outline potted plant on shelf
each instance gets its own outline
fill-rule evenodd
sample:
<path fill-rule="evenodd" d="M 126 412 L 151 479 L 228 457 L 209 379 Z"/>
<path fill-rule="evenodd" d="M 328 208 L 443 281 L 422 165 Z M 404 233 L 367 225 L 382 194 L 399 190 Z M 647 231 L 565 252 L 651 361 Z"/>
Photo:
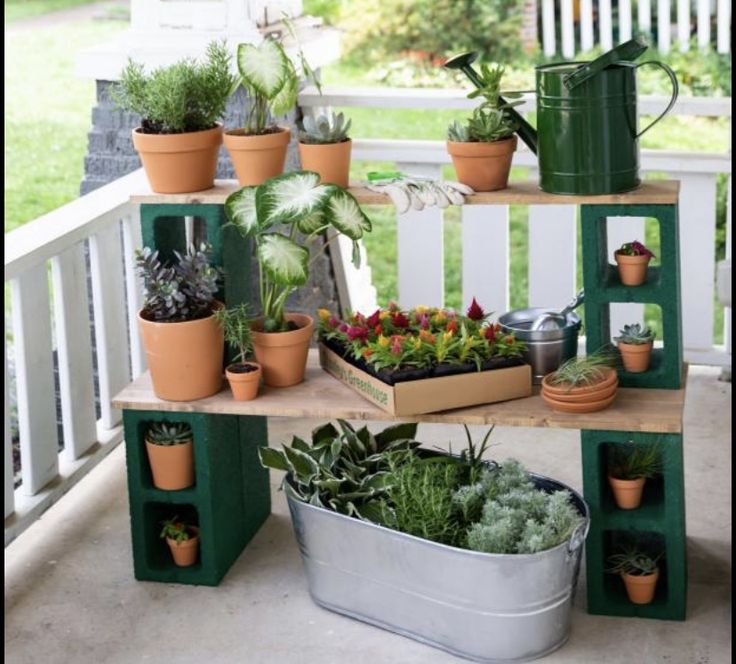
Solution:
<path fill-rule="evenodd" d="M 223 306 L 215 297 L 221 275 L 220 269 L 209 264 L 210 246 L 202 244 L 199 250 L 190 245 L 185 256 L 174 250 L 174 263 L 164 264 L 159 258 L 159 252 L 146 247 L 136 252 L 136 267 L 144 287 L 144 304 L 138 315 L 138 320 L 154 391 L 158 398 L 173 401 L 187 401 L 205 398 L 218 392 L 221 388 L 224 344 L 222 330 L 214 316 L 215 312 Z"/>
<path fill-rule="evenodd" d="M 653 600 L 659 575 L 658 560 L 662 557 L 661 553 L 653 557 L 635 545 L 622 547 L 621 551 L 610 556 L 607 561 L 610 566 L 607 571 L 620 575 L 624 583 L 629 600 L 634 604 L 643 605 L 651 603 Z"/>
<path fill-rule="evenodd" d="M 165 490 L 179 490 L 189 487 L 195 483 L 192 432 L 190 425 L 182 422 L 171 423 L 165 422 L 154 422 L 148 428 L 145 435 L 145 443 L 154 485 L 157 488 Z"/>
<path fill-rule="evenodd" d="M 640 506 L 644 487 L 646 479 L 656 477 L 661 471 L 661 454 L 658 446 L 654 445 L 614 444 L 609 450 L 607 466 L 608 470 L 607 476 L 617 507 L 621 509 L 635 509 Z"/>
<path fill-rule="evenodd" d="M 311 261 L 310 246 L 330 227 L 353 240 L 353 262 L 358 266 L 360 254 L 357 242 L 372 226 L 352 194 L 334 185 L 319 184 L 319 174 L 308 171 L 296 171 L 275 177 L 256 187 L 246 187 L 230 195 L 225 203 L 225 214 L 245 237 L 252 237 L 255 243 L 255 254 L 259 267 L 259 289 L 262 314 L 253 324 L 253 343 L 256 359 L 262 368 L 265 385 L 283 387 L 302 382 L 304 374 L 308 349 L 314 328 L 313 317 L 298 313 L 284 313 L 288 295 L 308 282 Z"/>
<path fill-rule="evenodd" d="M 345 188 L 349 187 L 349 180 L 350 160 L 352 141 L 348 136 L 351 123 L 349 118 L 346 123 L 343 113 L 322 115 L 317 117 L 307 116 L 303 119 L 302 128 L 299 132 L 299 141 L 298 145 L 302 168 L 306 170 L 317 172 L 320 176 L 322 183 L 330 183 Z"/>
<path fill-rule="evenodd" d="M 237 306 L 217 311 L 215 317 L 222 327 L 226 343 L 236 351 L 234 362 L 227 366 L 225 372 L 235 400 L 245 401 L 254 399 L 257 395 L 262 374 L 261 368 L 258 363 L 248 359 L 253 349 L 253 334 L 251 330 L 252 321 L 249 315 L 247 305 L 242 304 Z"/>
<path fill-rule="evenodd" d="M 618 377 L 615 369 L 616 355 L 606 350 L 600 350 L 585 357 L 574 357 L 561 364 L 556 371 L 546 375 L 542 381 L 541 395 L 545 402 L 552 408 L 561 412 L 580 413 L 594 412 L 608 407 L 615 400 L 618 384 Z"/>
<path fill-rule="evenodd" d="M 503 189 L 507 186 L 513 153 L 516 149 L 517 139 L 515 132 L 518 126 L 505 110 L 523 102 L 520 101 L 505 103 L 500 100 L 500 83 L 505 68 L 498 66 L 490 66 L 483 64 L 479 70 L 483 85 L 469 94 L 468 98 L 484 97 L 484 101 L 464 124 L 455 121 L 448 127 L 447 140 L 447 149 L 451 157 L 459 181 L 469 186 L 477 192 L 492 191 Z M 504 93 L 510 98 L 521 96 L 517 93 Z"/>
<path fill-rule="evenodd" d="M 625 370 L 632 373 L 641 373 L 646 371 L 649 367 L 655 334 L 650 328 L 646 327 L 642 328 L 640 324 L 625 325 L 619 332 L 619 336 L 614 338 L 620 352 Z"/>
<path fill-rule="evenodd" d="M 163 521 L 160 537 L 165 538 L 171 552 L 175 564 L 180 567 L 186 567 L 194 565 L 197 560 L 199 548 L 199 528 L 193 525 L 187 524 L 179 520 L 178 516 L 175 516 L 170 519 Z"/>
<path fill-rule="evenodd" d="M 168 67 L 157 68 L 147 75 L 142 65 L 129 61 L 122 73 L 119 86 L 112 89 L 111 96 L 121 109 L 139 114 L 141 118 L 141 125 L 132 131 L 133 144 L 138 152 L 153 191 L 161 193 L 180 193 L 204 190 L 214 185 L 219 147 L 222 143 L 223 126 L 217 121 L 223 117 L 235 78 L 230 72 L 230 58 L 224 43 L 213 42 L 207 48 L 206 60 L 203 64 L 191 59 L 184 59 Z"/>
<path fill-rule="evenodd" d="M 613 253 L 618 267 L 619 274 L 622 285 L 633 286 L 641 285 L 646 279 L 646 274 L 649 261 L 656 256 L 641 243 L 637 241 L 625 243 Z"/>

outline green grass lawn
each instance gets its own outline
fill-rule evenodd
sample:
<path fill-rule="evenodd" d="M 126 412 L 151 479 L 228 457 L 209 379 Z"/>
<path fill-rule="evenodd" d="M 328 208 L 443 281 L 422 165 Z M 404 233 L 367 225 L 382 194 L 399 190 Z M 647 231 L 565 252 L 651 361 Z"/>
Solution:
<path fill-rule="evenodd" d="M 91 4 L 99 0 L 5 0 L 5 22 L 10 23 L 27 18 L 29 18 L 86 4 Z"/>

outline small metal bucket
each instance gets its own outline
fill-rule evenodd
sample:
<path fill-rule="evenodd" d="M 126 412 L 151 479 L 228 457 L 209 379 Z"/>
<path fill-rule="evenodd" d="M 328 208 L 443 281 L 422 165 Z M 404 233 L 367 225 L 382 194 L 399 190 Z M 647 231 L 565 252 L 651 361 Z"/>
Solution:
<path fill-rule="evenodd" d="M 574 313 L 568 313 L 566 317 L 566 325 L 560 329 L 530 331 L 532 321 L 549 310 L 549 308 L 529 308 L 511 311 L 505 314 L 498 319 L 499 324 L 504 332 L 510 332 L 527 345 L 523 355 L 524 361 L 530 364 L 532 368 L 533 384 L 540 384 L 545 375 L 554 371 L 566 360 L 576 356 L 578 345 L 578 336 L 581 325 L 581 319 Z"/>
<path fill-rule="evenodd" d="M 314 601 L 325 608 L 412 638 L 464 658 L 486 663 L 520 662 L 538 658 L 562 646 L 569 637 L 571 610 L 583 546 L 589 524 L 589 510 L 581 496 L 560 482 L 536 475 L 530 475 L 539 488 L 549 491 L 564 489 L 571 491 L 575 505 L 585 521 L 567 541 L 552 549 L 534 554 L 489 554 L 447 546 L 402 533 L 287 497 L 294 529 L 307 575 L 309 591 Z"/>

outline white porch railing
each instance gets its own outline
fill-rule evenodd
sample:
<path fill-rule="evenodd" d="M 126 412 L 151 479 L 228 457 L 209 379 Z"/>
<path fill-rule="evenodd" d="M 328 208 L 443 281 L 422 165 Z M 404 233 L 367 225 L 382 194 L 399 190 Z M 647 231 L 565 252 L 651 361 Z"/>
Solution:
<path fill-rule="evenodd" d="M 121 412 L 110 408 L 110 398 L 145 368 L 145 358 L 138 340 L 136 322 L 140 299 L 133 268 L 133 249 L 140 244 L 137 208 L 127 203 L 134 183 L 139 183 L 141 175 L 138 171 L 86 195 L 5 235 L 5 283 L 10 285 L 12 333 L 22 484 L 14 491 L 8 383 L 8 338 L 5 345 L 5 541 L 7 545 L 122 441 Z M 57 353 L 63 428 L 64 450 L 59 454 L 53 352 Z M 93 368 L 93 351 L 97 361 L 101 419 L 96 419 Z M 92 348 L 90 332 L 90 300 L 94 314 L 96 349 Z M 92 292 L 88 293 L 88 272 L 83 248 L 88 241 Z"/>
<path fill-rule="evenodd" d="M 642 150 L 641 168 L 644 173 L 662 173 L 681 182 L 679 219 L 682 283 L 683 340 L 687 362 L 731 366 L 730 307 L 725 310 L 724 345 L 714 345 L 716 190 L 717 174 L 728 174 L 727 233 L 730 238 L 731 210 L 731 155 L 660 150 Z M 510 309 L 509 258 L 509 208 L 505 206 L 473 206 L 462 207 L 462 277 L 463 307 L 475 296 L 490 310 L 501 312 Z M 563 306 L 576 291 L 576 255 L 577 237 L 576 206 L 557 205 L 528 207 L 529 235 L 528 306 Z M 421 304 L 442 306 L 444 299 L 443 212 L 435 207 L 421 212 L 411 211 L 398 217 L 397 233 L 398 255 L 398 289 L 401 306 Z M 300 94 L 300 104 L 307 109 L 322 109 L 329 106 L 395 109 L 469 109 L 475 106 L 463 90 L 325 88 L 321 97 L 312 87 Z M 443 165 L 451 163 L 443 141 L 354 139 L 353 159 L 396 163 L 398 170 L 440 178 Z M 672 112 L 682 115 L 731 117 L 731 99 L 680 98 Z M 361 311 L 373 310 L 376 306 L 375 289 L 371 287 L 369 267 L 349 272 L 353 281 L 350 306 Z M 633 237 L 644 238 L 645 219 L 627 218 L 609 226 L 609 246 L 613 249 Z M 611 327 L 615 332 L 626 323 L 643 319 L 643 304 L 621 304 L 612 310 Z M 522 143 L 514 157 L 514 166 L 528 166 L 529 178 L 537 178 L 535 157 Z M 642 114 L 660 113 L 668 101 L 663 98 L 641 97 L 638 108 Z M 520 112 L 534 110 L 534 95 L 528 95 Z"/>

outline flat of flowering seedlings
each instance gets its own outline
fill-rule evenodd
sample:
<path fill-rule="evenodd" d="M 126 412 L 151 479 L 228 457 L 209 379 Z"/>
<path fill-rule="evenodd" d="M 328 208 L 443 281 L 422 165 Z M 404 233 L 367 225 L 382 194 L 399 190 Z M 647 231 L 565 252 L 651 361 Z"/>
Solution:
<path fill-rule="evenodd" d="M 369 315 L 355 313 L 341 321 L 326 310 L 319 310 L 320 364 L 326 371 L 373 403 L 394 415 L 413 415 L 527 397 L 532 390 L 531 367 L 520 358 L 525 345 L 512 335 L 502 333 L 497 325 L 490 322 L 488 314 L 474 301 L 464 315 L 451 310 L 420 306 L 410 310 L 403 310 L 394 303 Z"/>

